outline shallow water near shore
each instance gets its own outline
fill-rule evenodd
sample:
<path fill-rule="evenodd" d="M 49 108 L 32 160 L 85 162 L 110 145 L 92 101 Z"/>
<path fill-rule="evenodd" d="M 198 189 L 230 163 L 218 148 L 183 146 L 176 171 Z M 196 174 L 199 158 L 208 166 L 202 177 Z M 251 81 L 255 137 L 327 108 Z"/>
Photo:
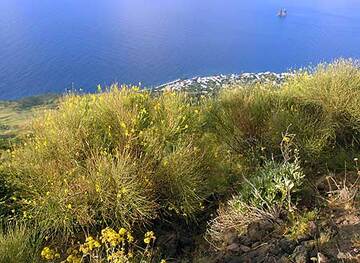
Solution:
<path fill-rule="evenodd" d="M 77 89 L 82 88 L 86 91 L 95 91 L 97 84 L 109 84 L 113 82 L 142 84 L 144 86 L 155 86 L 174 79 L 208 75 L 247 72 L 272 71 L 279 72 L 341 57 L 360 58 L 360 2 L 353 0 L 338 0 L 270 1 L 258 0 L 250 1 L 228 0 L 221 1 L 189 0 L 107 0 L 103 1 L 91 0 L 34 0 L 30 1 L 14 0 L 1 0 L 0 8 L 0 99 L 12 99 L 51 92 L 61 93 L 68 89 Z M 275 16 L 280 8 L 286 8 L 289 14 L 285 19 Z"/>

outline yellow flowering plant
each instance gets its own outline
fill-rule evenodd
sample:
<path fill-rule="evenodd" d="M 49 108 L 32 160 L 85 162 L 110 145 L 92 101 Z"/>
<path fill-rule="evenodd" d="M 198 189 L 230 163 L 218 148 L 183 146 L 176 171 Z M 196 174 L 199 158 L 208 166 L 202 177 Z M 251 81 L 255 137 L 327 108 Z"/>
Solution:
<path fill-rule="evenodd" d="M 133 236 L 131 232 L 125 228 L 121 228 L 117 231 L 109 227 L 105 227 L 107 228 L 102 229 L 100 234 L 98 238 L 92 236 L 88 236 L 85 240 L 85 242 L 79 246 L 79 249 L 71 250 L 69 254 L 64 262 L 74 262 L 74 263 L 86 261 L 93 261 L 97 262 L 97 260 L 101 259 L 101 262 L 116 263 L 127 263 L 134 262 L 135 246 L 135 241 Z"/>
<path fill-rule="evenodd" d="M 44 260 L 49 261 L 55 261 L 53 260 L 58 259 L 60 258 L 60 254 L 55 250 L 50 248 L 50 247 L 47 246 L 43 248 L 41 252 L 41 256 Z"/>

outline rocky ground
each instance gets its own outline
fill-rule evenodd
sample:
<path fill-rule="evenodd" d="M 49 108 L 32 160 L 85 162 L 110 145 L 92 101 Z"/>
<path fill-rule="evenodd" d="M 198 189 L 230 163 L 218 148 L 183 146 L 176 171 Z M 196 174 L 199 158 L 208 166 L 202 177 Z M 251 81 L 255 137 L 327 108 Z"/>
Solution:
<path fill-rule="evenodd" d="M 354 197 L 359 193 L 358 179 L 360 175 L 353 174 L 354 180 L 345 187 L 330 191 L 324 181 L 320 181 L 314 190 L 315 194 L 311 194 L 310 201 L 305 204 L 299 204 L 298 210 L 307 211 L 314 210 L 318 211 L 315 219 L 308 221 L 304 227 L 308 230 L 294 237 L 287 234 L 288 226 L 288 217 L 284 215 L 275 220 L 265 220 L 253 222 L 247 226 L 246 231 L 240 235 L 235 231 L 227 232 L 222 239 L 222 243 L 215 245 L 205 240 L 203 234 L 207 224 L 193 225 L 192 227 L 180 222 L 172 222 L 158 241 L 164 250 L 170 262 L 189 263 L 270 263 L 305 263 L 360 262 L 360 200 Z M 204 222 L 216 212 L 215 210 L 205 212 L 199 222 Z M 165 229 L 158 229 L 159 233 Z"/>

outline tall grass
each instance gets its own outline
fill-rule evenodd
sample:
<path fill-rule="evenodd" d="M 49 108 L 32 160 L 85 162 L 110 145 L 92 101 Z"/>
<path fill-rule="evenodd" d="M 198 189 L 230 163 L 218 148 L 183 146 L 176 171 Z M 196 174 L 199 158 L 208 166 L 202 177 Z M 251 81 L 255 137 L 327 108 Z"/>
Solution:
<path fill-rule="evenodd" d="M 32 263 L 39 262 L 39 258 L 37 254 L 37 250 L 39 249 L 41 243 L 41 239 L 34 234 L 36 233 L 23 225 L 16 225 L 12 226 L 8 226 L 0 230 L 0 263 Z"/>

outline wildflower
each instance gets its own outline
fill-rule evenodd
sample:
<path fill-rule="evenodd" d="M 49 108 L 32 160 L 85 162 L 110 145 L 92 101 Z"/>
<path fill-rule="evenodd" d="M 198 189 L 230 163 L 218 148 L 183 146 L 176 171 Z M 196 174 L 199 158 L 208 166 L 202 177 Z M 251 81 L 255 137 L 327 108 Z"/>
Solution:
<path fill-rule="evenodd" d="M 66 262 L 71 263 L 81 263 L 81 258 L 73 254 L 69 255 L 66 259 Z"/>
<path fill-rule="evenodd" d="M 290 138 L 286 136 L 283 137 L 283 142 L 288 143 L 290 142 Z"/>
<path fill-rule="evenodd" d="M 125 228 L 120 228 L 119 233 L 121 236 L 125 235 L 127 231 Z"/>
<path fill-rule="evenodd" d="M 101 231 L 101 238 L 100 238 L 102 243 L 108 243 L 112 246 L 114 247 L 124 240 L 116 231 L 111 228 L 107 227 Z"/>
<path fill-rule="evenodd" d="M 149 231 L 145 233 L 144 240 L 143 240 L 145 244 L 150 244 L 150 242 L 155 240 L 156 238 L 153 231 Z"/>
<path fill-rule="evenodd" d="M 127 257 L 129 258 L 128 254 L 127 256 L 123 251 L 118 251 L 114 252 L 107 257 L 107 259 L 109 262 L 118 263 L 128 262 Z"/>
<path fill-rule="evenodd" d="M 130 234 L 132 233 L 128 233 L 127 235 L 127 239 L 129 243 L 132 243 L 134 240 L 133 236 Z"/>
<path fill-rule="evenodd" d="M 96 183 L 95 186 L 95 190 L 96 192 L 100 192 L 101 186 L 100 188 L 100 184 Z"/>
<path fill-rule="evenodd" d="M 121 122 L 120 125 L 123 129 L 126 129 L 126 125 L 125 122 Z"/>
<path fill-rule="evenodd" d="M 58 253 L 56 253 L 56 251 L 48 247 L 44 247 L 42 251 L 41 252 L 41 257 L 46 260 L 51 261 L 49 260 L 53 260 L 57 258 L 60 258 L 60 254 Z"/>
<path fill-rule="evenodd" d="M 87 254 L 96 248 L 98 248 L 102 245 L 100 243 L 91 236 L 88 236 L 84 244 L 80 246 L 80 250 L 83 254 Z"/>

